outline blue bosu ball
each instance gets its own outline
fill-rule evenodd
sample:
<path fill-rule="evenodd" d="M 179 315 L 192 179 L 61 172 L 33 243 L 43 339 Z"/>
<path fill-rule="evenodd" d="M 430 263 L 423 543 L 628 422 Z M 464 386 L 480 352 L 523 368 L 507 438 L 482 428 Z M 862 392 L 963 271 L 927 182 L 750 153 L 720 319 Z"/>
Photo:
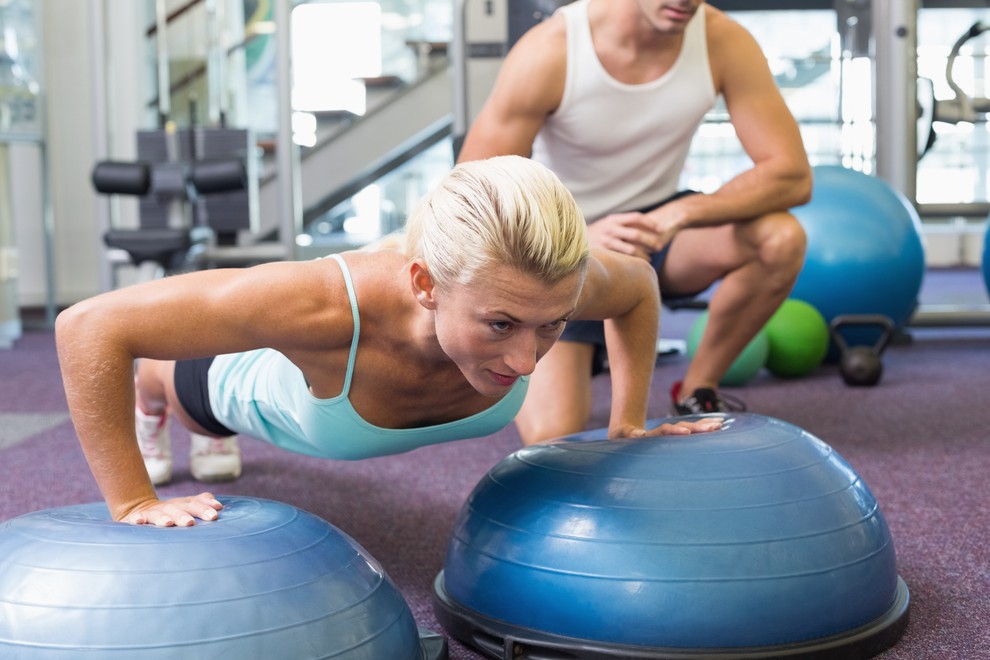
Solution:
<path fill-rule="evenodd" d="M 377 561 L 347 535 L 316 516 L 271 500 L 221 497 L 224 507 L 218 520 L 181 528 L 137 526 L 111 522 L 105 504 L 95 503 L 38 511 L 9 520 L 0 525 L 0 656 L 6 660 L 205 658 L 276 659 L 328 658 L 358 660 L 446 658 L 446 640 L 417 629 L 409 607 Z"/>
<path fill-rule="evenodd" d="M 558 443 L 524 448 L 503 459 L 476 486 L 455 523 L 443 568 L 434 583 L 436 615 L 450 633 L 497 657 L 558 652 L 569 658 L 632 657 L 641 658 L 746 657 L 869 657 L 894 644 L 907 625 L 908 589 L 897 573 L 893 541 L 876 500 L 854 470 L 828 445 L 792 424 L 756 414 L 739 413 L 727 418 L 722 429 L 713 433 L 631 440 L 607 440 L 605 430 L 571 436 Z"/>
<path fill-rule="evenodd" d="M 837 166 L 817 166 L 813 168 L 814 180 L 812 198 L 809 204 L 792 209 L 808 236 L 805 262 L 791 293 L 791 297 L 806 301 L 816 308 L 829 324 L 838 316 L 854 315 L 882 315 L 888 317 L 896 328 L 902 328 L 916 309 L 925 269 L 925 262 L 919 214 L 907 199 L 883 179 Z M 881 333 L 878 328 L 846 328 L 841 331 L 847 345 L 875 345 Z"/>

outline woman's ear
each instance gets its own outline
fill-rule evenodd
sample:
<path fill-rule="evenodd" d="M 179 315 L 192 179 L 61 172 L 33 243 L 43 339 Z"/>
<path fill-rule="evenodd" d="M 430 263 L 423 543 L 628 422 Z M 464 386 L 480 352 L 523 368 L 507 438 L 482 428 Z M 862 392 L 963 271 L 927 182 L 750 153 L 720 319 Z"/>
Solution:
<path fill-rule="evenodd" d="M 411 288 L 414 295 L 417 300 L 424 308 L 432 310 L 436 308 L 435 293 L 436 287 L 434 281 L 425 264 L 419 258 L 410 263 L 409 268 Z"/>

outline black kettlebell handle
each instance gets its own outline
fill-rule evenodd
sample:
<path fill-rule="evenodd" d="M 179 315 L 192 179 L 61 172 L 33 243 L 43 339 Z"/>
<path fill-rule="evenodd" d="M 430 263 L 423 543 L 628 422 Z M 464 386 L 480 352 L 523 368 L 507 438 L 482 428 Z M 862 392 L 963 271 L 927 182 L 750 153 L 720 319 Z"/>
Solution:
<path fill-rule="evenodd" d="M 881 335 L 872 350 L 878 355 L 882 353 L 893 338 L 896 326 L 890 317 L 880 314 L 848 314 L 836 316 L 829 325 L 830 334 L 842 353 L 846 352 L 849 348 L 839 331 L 844 327 L 863 326 L 873 326 L 881 328 Z"/>

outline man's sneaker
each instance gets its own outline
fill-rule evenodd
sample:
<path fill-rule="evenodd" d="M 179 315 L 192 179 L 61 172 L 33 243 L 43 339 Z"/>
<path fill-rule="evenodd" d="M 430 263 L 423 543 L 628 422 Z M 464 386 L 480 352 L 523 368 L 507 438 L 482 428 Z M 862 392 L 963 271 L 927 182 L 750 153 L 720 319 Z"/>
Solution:
<path fill-rule="evenodd" d="M 234 480 L 241 476 L 242 468 L 240 452 L 236 436 L 217 438 L 192 433 L 191 437 L 190 456 L 190 470 L 192 475 L 196 480 L 209 482 Z"/>
<path fill-rule="evenodd" d="M 697 388 L 692 395 L 679 404 L 678 399 L 683 384 L 680 380 L 673 385 L 671 392 L 672 402 L 671 410 L 672 414 L 679 416 L 722 412 L 745 411 L 746 407 L 745 403 L 737 398 L 722 394 L 710 388 Z"/>
<path fill-rule="evenodd" d="M 149 477 L 154 485 L 162 485 L 171 480 L 173 462 L 168 429 L 168 422 L 169 416 L 167 412 L 161 415 L 149 415 L 136 408 L 135 414 L 137 439 Z"/>

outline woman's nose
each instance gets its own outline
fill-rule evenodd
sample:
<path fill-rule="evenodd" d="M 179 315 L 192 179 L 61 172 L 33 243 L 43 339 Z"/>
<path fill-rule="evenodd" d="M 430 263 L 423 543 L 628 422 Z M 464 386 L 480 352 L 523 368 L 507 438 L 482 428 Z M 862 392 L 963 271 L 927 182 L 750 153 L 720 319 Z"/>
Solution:
<path fill-rule="evenodd" d="M 530 375 L 534 371 L 537 360 L 537 343 L 535 334 L 522 333 L 515 338 L 510 349 L 503 358 L 507 365 L 515 373 L 521 375 Z"/>

